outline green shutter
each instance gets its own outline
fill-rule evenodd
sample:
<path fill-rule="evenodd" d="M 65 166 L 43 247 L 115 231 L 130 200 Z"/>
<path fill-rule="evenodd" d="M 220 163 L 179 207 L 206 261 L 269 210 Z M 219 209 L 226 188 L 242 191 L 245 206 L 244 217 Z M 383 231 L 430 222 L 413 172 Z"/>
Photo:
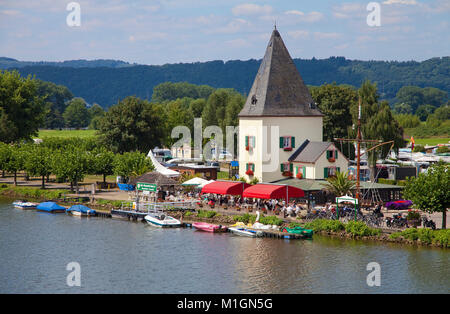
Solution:
<path fill-rule="evenodd" d="M 255 164 L 252 164 L 252 171 L 255 172 Z"/>
<path fill-rule="evenodd" d="M 335 150 L 335 158 L 337 161 L 338 157 L 338 150 Z"/>
<path fill-rule="evenodd" d="M 303 166 L 303 177 L 306 178 L 306 168 L 307 167 Z"/>
<path fill-rule="evenodd" d="M 281 164 L 281 172 L 284 172 L 284 164 Z"/>
<path fill-rule="evenodd" d="M 292 174 L 293 170 L 293 165 L 291 162 L 290 167 L 290 171 Z"/>
<path fill-rule="evenodd" d="M 295 148 L 295 137 L 292 137 L 291 140 L 291 147 L 294 148 Z"/>
<path fill-rule="evenodd" d="M 340 172 L 340 167 L 335 168 L 337 169 L 337 172 Z"/>
<path fill-rule="evenodd" d="M 283 148 L 284 144 L 284 138 L 282 137 L 280 137 L 280 148 Z"/>
<path fill-rule="evenodd" d="M 248 147 L 249 141 L 249 137 L 247 136 L 245 136 L 245 147 Z"/>
<path fill-rule="evenodd" d="M 249 165 L 247 162 L 246 167 L 246 171 L 248 171 Z"/>
<path fill-rule="evenodd" d="M 328 168 L 324 168 L 324 177 L 325 179 L 328 178 Z"/>

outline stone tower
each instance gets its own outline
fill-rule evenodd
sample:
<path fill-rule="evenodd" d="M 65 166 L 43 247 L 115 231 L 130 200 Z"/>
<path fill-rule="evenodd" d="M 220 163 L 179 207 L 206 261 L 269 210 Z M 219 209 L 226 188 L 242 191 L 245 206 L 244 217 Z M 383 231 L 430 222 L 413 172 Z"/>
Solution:
<path fill-rule="evenodd" d="M 239 115 L 239 176 L 250 180 L 256 177 L 259 181 L 268 182 L 283 179 L 283 172 L 289 171 L 288 159 L 295 148 L 307 139 L 311 141 L 322 141 L 323 115 L 317 108 L 292 59 L 277 29 L 275 27 L 269 42 L 263 59 L 245 104 Z"/>

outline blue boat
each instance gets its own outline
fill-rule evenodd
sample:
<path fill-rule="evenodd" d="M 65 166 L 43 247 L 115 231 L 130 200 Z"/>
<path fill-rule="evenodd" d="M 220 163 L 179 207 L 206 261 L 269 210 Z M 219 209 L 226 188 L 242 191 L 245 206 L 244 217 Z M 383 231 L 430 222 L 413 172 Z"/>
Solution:
<path fill-rule="evenodd" d="M 66 212 L 74 216 L 92 216 L 96 215 L 96 211 L 86 206 L 82 205 L 74 205 L 72 206 L 66 210 Z"/>
<path fill-rule="evenodd" d="M 66 210 L 66 208 L 59 205 L 54 202 L 42 202 L 44 203 L 40 203 L 37 207 L 37 210 L 42 211 L 53 213 L 64 213 Z"/>

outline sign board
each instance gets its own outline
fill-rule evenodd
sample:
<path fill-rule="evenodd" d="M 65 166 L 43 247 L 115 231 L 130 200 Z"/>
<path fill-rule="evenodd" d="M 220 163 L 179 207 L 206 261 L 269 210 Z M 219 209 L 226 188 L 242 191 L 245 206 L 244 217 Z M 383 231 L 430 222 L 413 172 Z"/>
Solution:
<path fill-rule="evenodd" d="M 157 186 L 156 184 L 144 183 L 137 183 L 136 189 L 140 191 L 144 191 L 155 192 L 157 191 Z"/>

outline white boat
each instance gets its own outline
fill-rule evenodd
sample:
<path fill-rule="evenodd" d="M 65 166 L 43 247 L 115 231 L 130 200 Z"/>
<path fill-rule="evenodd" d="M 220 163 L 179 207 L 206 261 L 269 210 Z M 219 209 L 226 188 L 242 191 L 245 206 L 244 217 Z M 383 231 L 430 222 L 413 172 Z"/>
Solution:
<path fill-rule="evenodd" d="M 251 237 L 259 237 L 263 235 L 264 234 L 260 231 L 253 230 L 245 228 L 239 227 L 232 227 L 228 228 L 229 231 L 237 235 Z"/>
<path fill-rule="evenodd" d="M 178 220 L 174 218 L 163 213 L 150 213 L 144 217 L 145 221 L 149 224 L 153 226 L 166 228 L 169 227 L 175 228 L 177 227 L 181 227 L 182 223 Z"/>
<path fill-rule="evenodd" d="M 37 207 L 38 203 L 34 203 L 26 201 L 18 200 L 17 200 L 12 203 L 13 204 L 15 208 L 24 209 L 35 209 Z"/>

